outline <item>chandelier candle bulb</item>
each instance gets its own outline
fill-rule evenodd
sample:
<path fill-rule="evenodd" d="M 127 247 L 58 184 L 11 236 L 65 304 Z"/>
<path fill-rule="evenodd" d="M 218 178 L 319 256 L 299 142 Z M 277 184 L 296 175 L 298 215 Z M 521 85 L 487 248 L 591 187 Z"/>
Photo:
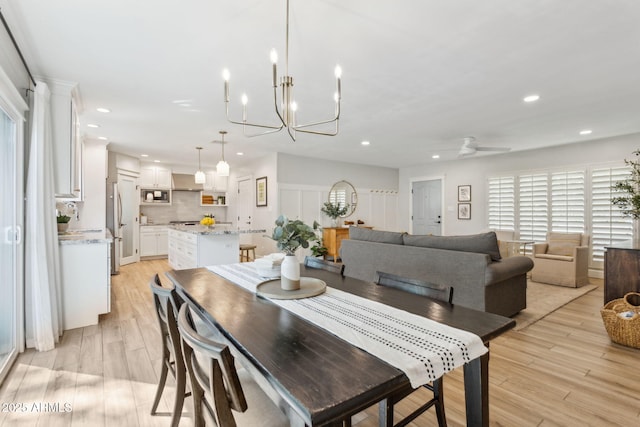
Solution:
<path fill-rule="evenodd" d="M 229 85 L 230 73 L 228 69 L 224 69 L 222 74 L 225 83 L 224 84 L 224 89 L 225 93 L 224 94 L 225 98 L 225 102 L 228 107 L 229 97 Z"/>

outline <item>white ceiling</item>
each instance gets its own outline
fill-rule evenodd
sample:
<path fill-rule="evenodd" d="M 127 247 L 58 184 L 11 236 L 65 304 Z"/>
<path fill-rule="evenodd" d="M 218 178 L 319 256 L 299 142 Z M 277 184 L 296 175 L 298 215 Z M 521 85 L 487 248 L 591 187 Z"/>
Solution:
<path fill-rule="evenodd" d="M 86 138 L 107 137 L 114 150 L 137 156 L 143 153 L 166 163 L 196 165 L 196 146 L 203 146 L 202 163 L 212 167 L 220 158 L 220 145 L 209 144 L 222 128 L 228 131 L 225 156 L 233 168 L 273 151 L 382 166 L 399 167 L 431 162 L 433 153 L 442 155 L 440 161 L 456 158 L 463 136 L 474 135 L 480 144 L 522 150 L 640 132 L 640 1 L 632 0 L 291 0 L 291 17 L 289 74 L 294 77 L 299 122 L 322 120 L 333 115 L 334 67 L 338 62 L 343 70 L 343 101 L 339 136 L 333 137 L 300 135 L 294 144 L 284 131 L 274 135 L 245 138 L 241 127 L 227 123 L 224 111 L 222 69 L 231 71 L 232 114 L 239 119 L 239 97 L 245 90 L 250 98 L 249 120 L 274 123 L 269 52 L 273 46 L 278 50 L 280 71 L 284 72 L 285 0 L 95 0 L 3 0 L 3 11 L 34 74 L 77 83 L 83 107 L 81 120 Z M 534 92 L 542 97 L 537 103 L 525 104 L 521 98 Z M 112 109 L 108 115 L 94 111 L 100 105 Z M 592 128 L 590 136 L 579 136 L 578 131 Z M 190 107 L 178 105 L 177 100 L 189 100 Z M 99 129 L 87 128 L 88 123 L 101 124 Z M 369 147 L 360 146 L 362 140 L 372 141 Z"/>

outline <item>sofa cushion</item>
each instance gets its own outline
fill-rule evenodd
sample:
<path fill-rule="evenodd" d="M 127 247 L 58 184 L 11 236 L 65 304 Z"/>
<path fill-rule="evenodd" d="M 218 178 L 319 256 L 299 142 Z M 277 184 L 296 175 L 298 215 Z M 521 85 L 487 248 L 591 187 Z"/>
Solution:
<path fill-rule="evenodd" d="M 403 239 L 405 245 L 451 250 L 467 252 L 481 253 L 489 255 L 493 261 L 499 261 L 501 258 L 497 238 L 495 232 L 489 232 L 475 235 L 451 236 L 415 235 L 405 235 Z"/>
<path fill-rule="evenodd" d="M 574 247 L 580 246 L 582 235 L 581 233 L 555 233 L 551 232 L 547 234 L 548 243 L 547 254 L 566 256 L 572 256 Z"/>
<path fill-rule="evenodd" d="M 362 227 L 349 227 L 349 238 L 353 240 L 369 241 L 371 242 L 395 244 L 402 245 L 403 243 L 403 236 L 407 233 L 375 230 Z"/>
<path fill-rule="evenodd" d="M 548 254 L 537 254 L 536 253 L 535 258 L 546 259 L 556 260 L 560 261 L 573 262 L 574 259 L 573 256 L 568 256 L 551 254 L 546 253 Z"/>

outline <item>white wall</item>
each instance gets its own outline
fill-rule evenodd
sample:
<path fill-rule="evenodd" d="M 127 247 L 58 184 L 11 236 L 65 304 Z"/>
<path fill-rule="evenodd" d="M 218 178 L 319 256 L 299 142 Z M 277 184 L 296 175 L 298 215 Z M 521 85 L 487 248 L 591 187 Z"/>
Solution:
<path fill-rule="evenodd" d="M 562 168 L 612 163 L 623 165 L 623 159 L 630 158 L 632 152 L 640 147 L 640 134 L 603 139 L 535 150 L 523 151 L 480 157 L 474 157 L 439 163 L 435 162 L 411 167 L 401 168 L 399 172 L 399 223 L 401 228 L 409 231 L 410 219 L 410 197 L 411 181 L 419 178 L 439 176 L 444 177 L 444 225 L 443 234 L 450 235 L 476 233 L 487 228 L 487 215 L 486 194 L 488 177 L 506 173 L 532 170 Z M 472 185 L 472 220 L 457 220 L 457 185 Z"/>
<path fill-rule="evenodd" d="M 251 229 L 266 229 L 266 234 L 270 234 L 274 226 L 274 222 L 279 214 L 278 181 L 278 153 L 271 153 L 249 164 L 231 171 L 229 179 L 229 189 L 227 196 L 230 218 L 237 223 L 237 214 L 238 178 L 247 178 L 251 181 L 252 201 L 253 208 Z M 257 245 L 256 255 L 263 255 L 277 251 L 274 242 L 260 233 L 242 236 L 241 241 Z M 267 207 L 255 207 L 255 179 L 267 176 Z"/>

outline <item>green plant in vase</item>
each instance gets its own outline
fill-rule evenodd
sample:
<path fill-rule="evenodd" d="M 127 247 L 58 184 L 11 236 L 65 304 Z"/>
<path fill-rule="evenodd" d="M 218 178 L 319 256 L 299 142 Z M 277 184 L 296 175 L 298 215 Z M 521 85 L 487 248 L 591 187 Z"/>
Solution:
<path fill-rule="evenodd" d="M 319 228 L 319 224 L 315 220 L 312 227 L 299 220 L 289 220 L 285 215 L 280 215 L 275 222 L 276 226 L 273 231 L 271 237 L 276 243 L 278 249 L 284 252 L 286 256 L 281 265 L 281 285 L 283 290 L 296 290 L 300 288 L 300 266 L 294 253 L 300 248 L 310 248 L 310 242 L 318 242 L 318 237 L 315 231 Z"/>
<path fill-rule="evenodd" d="M 338 218 L 344 216 L 348 211 L 349 206 L 350 205 L 346 204 L 342 207 L 340 203 L 334 204 L 331 202 L 325 202 L 323 206 L 320 211 L 332 219 L 332 226 L 337 228 L 338 224 Z"/>
<path fill-rule="evenodd" d="M 59 213 L 58 214 L 56 218 L 57 222 L 57 226 L 58 232 L 63 232 L 67 231 L 71 217 L 70 216 Z"/>

